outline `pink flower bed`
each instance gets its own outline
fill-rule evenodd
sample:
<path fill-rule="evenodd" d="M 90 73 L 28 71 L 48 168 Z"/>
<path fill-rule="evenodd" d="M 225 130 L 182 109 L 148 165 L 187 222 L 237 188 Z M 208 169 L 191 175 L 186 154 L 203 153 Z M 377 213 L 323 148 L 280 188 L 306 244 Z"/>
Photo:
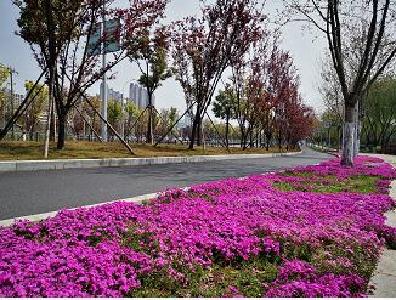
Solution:
<path fill-rule="evenodd" d="M 116 203 L 93 208 L 59 212 L 57 216 L 38 223 L 19 221 L 10 227 L 0 229 L 0 296 L 11 297 L 122 297 L 141 287 L 141 279 L 151 274 L 161 272 L 187 286 L 189 278 L 177 266 L 182 265 L 193 273 L 197 265 L 207 269 L 218 263 L 227 264 L 263 258 L 278 266 L 278 274 L 275 281 L 263 284 L 263 297 L 290 297 L 294 296 L 315 297 L 358 297 L 366 294 L 369 275 L 361 265 L 361 257 L 373 264 L 377 261 L 386 240 L 395 242 L 395 231 L 384 225 L 384 213 L 396 206 L 395 202 L 386 194 L 390 181 L 396 178 L 396 173 L 391 166 L 378 159 L 359 157 L 355 168 L 349 169 L 340 168 L 338 160 L 332 160 L 317 166 L 300 167 L 293 171 L 310 172 L 317 176 L 334 175 L 340 180 L 357 175 L 380 176 L 378 193 L 339 193 L 283 192 L 273 187 L 273 182 L 279 179 L 280 174 L 271 174 L 240 179 L 228 179 L 196 186 L 188 191 L 175 190 L 169 191 L 149 205 L 138 205 L 126 203 Z"/>

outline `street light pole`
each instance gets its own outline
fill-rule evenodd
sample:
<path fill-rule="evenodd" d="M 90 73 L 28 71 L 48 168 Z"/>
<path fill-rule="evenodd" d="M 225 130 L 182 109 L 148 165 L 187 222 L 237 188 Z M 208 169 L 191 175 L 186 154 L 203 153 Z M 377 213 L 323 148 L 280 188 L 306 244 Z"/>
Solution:
<path fill-rule="evenodd" d="M 102 138 L 104 142 L 108 142 L 108 137 L 107 126 L 106 122 L 108 118 L 107 115 L 108 101 L 107 78 L 106 72 L 104 72 L 102 79 L 102 114 L 103 118 L 102 125 Z M 107 23 L 106 16 L 106 0 L 103 0 L 102 15 L 102 37 L 107 35 L 106 34 L 106 21 Z M 102 46 L 102 66 L 103 70 L 105 69 L 107 64 L 106 47 L 106 41 L 103 41 Z"/>

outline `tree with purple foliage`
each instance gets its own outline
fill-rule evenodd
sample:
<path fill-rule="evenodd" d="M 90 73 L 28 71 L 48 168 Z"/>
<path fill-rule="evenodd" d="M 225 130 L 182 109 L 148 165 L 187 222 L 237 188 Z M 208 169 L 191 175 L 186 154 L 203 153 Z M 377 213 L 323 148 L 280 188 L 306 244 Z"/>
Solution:
<path fill-rule="evenodd" d="M 214 4 L 205 6 L 202 10 L 202 17 L 189 17 L 172 24 L 173 31 L 172 38 L 173 43 L 171 52 L 175 68 L 176 78 L 181 84 L 186 96 L 188 108 L 194 108 L 192 132 L 189 148 L 193 148 L 196 141 L 199 146 L 202 140 L 201 133 L 202 120 L 207 111 L 218 84 L 225 70 L 229 67 L 232 58 L 247 51 L 250 47 L 251 43 L 260 38 L 262 22 L 264 18 L 260 6 L 254 0 L 217 0 Z"/>

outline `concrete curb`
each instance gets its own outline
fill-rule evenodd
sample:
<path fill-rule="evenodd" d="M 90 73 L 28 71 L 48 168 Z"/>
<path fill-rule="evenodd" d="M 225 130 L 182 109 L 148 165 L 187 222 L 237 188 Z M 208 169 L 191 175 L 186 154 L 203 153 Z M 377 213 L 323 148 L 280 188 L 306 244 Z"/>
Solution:
<path fill-rule="evenodd" d="M 337 157 L 341 154 L 340 153 L 337 149 L 333 148 L 324 147 L 320 146 L 311 146 L 311 148 L 312 150 L 321 152 L 329 154 L 334 156 Z"/>
<path fill-rule="evenodd" d="M 78 169 L 100 168 L 111 167 L 127 167 L 147 165 L 175 164 L 190 163 L 196 163 L 212 161 L 246 159 L 272 158 L 297 155 L 302 153 L 302 151 L 298 152 L 263 154 L 243 154 L 221 155 L 203 155 L 179 157 L 164 157 L 142 158 L 121 158 L 99 159 L 73 159 L 51 160 L 31 160 L 9 161 L 4 161 L 0 162 L 0 172 L 36 171 L 39 170 L 55 170 Z"/>
<path fill-rule="evenodd" d="M 90 205 L 75 208 L 65 209 L 68 210 L 87 209 L 103 205 L 120 202 L 134 203 L 138 204 L 142 204 L 146 201 L 154 199 L 159 197 L 163 193 L 150 193 L 152 194 L 147 194 L 140 196 L 132 198 L 116 200 L 114 201 L 96 204 Z M 17 217 L 13 219 L 3 220 L 0 221 L 0 227 L 7 227 L 12 225 L 15 221 L 20 220 L 27 220 L 32 222 L 36 222 L 44 220 L 48 218 L 56 216 L 60 211 L 52 211 L 52 212 L 34 215 L 27 216 Z M 184 188 L 187 189 L 189 188 Z"/>
<path fill-rule="evenodd" d="M 337 152 L 338 150 L 334 148 L 330 148 L 325 146 L 311 146 L 312 149 L 317 150 L 324 150 L 328 151 Z"/>

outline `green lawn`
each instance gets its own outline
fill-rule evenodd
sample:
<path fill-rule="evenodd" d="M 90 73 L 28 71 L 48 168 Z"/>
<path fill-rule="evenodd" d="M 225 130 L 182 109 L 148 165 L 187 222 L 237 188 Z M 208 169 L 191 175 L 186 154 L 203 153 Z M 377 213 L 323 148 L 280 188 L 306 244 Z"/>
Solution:
<path fill-rule="evenodd" d="M 79 142 L 67 141 L 64 150 L 57 150 L 54 143 L 50 144 L 49 159 L 59 159 L 76 158 L 83 159 L 106 158 L 158 157 L 169 156 L 173 157 L 178 156 L 206 155 L 223 154 L 258 153 L 267 153 L 280 152 L 277 147 L 271 148 L 268 152 L 264 149 L 247 149 L 243 151 L 239 148 L 232 148 L 228 149 L 217 147 L 206 147 L 204 151 L 202 146 L 192 150 L 187 149 L 187 145 L 161 145 L 157 147 L 153 147 L 148 145 L 138 144 L 131 144 L 133 150 L 136 155 L 131 155 L 128 151 L 122 144 L 115 142 L 110 143 L 90 142 Z M 0 142 L 0 161 L 13 160 L 30 160 L 43 159 L 43 144 L 35 142 Z"/>
<path fill-rule="evenodd" d="M 306 192 L 307 191 L 319 193 L 337 193 L 342 192 L 365 193 L 373 193 L 377 192 L 379 177 L 375 176 L 368 176 L 364 175 L 358 176 L 353 176 L 341 181 L 335 176 L 328 176 L 318 177 L 306 172 L 298 173 L 289 173 L 285 172 L 284 174 L 288 176 L 294 176 L 303 178 L 303 180 L 294 184 L 287 182 L 276 182 L 272 185 L 283 192 L 300 191 Z"/>

